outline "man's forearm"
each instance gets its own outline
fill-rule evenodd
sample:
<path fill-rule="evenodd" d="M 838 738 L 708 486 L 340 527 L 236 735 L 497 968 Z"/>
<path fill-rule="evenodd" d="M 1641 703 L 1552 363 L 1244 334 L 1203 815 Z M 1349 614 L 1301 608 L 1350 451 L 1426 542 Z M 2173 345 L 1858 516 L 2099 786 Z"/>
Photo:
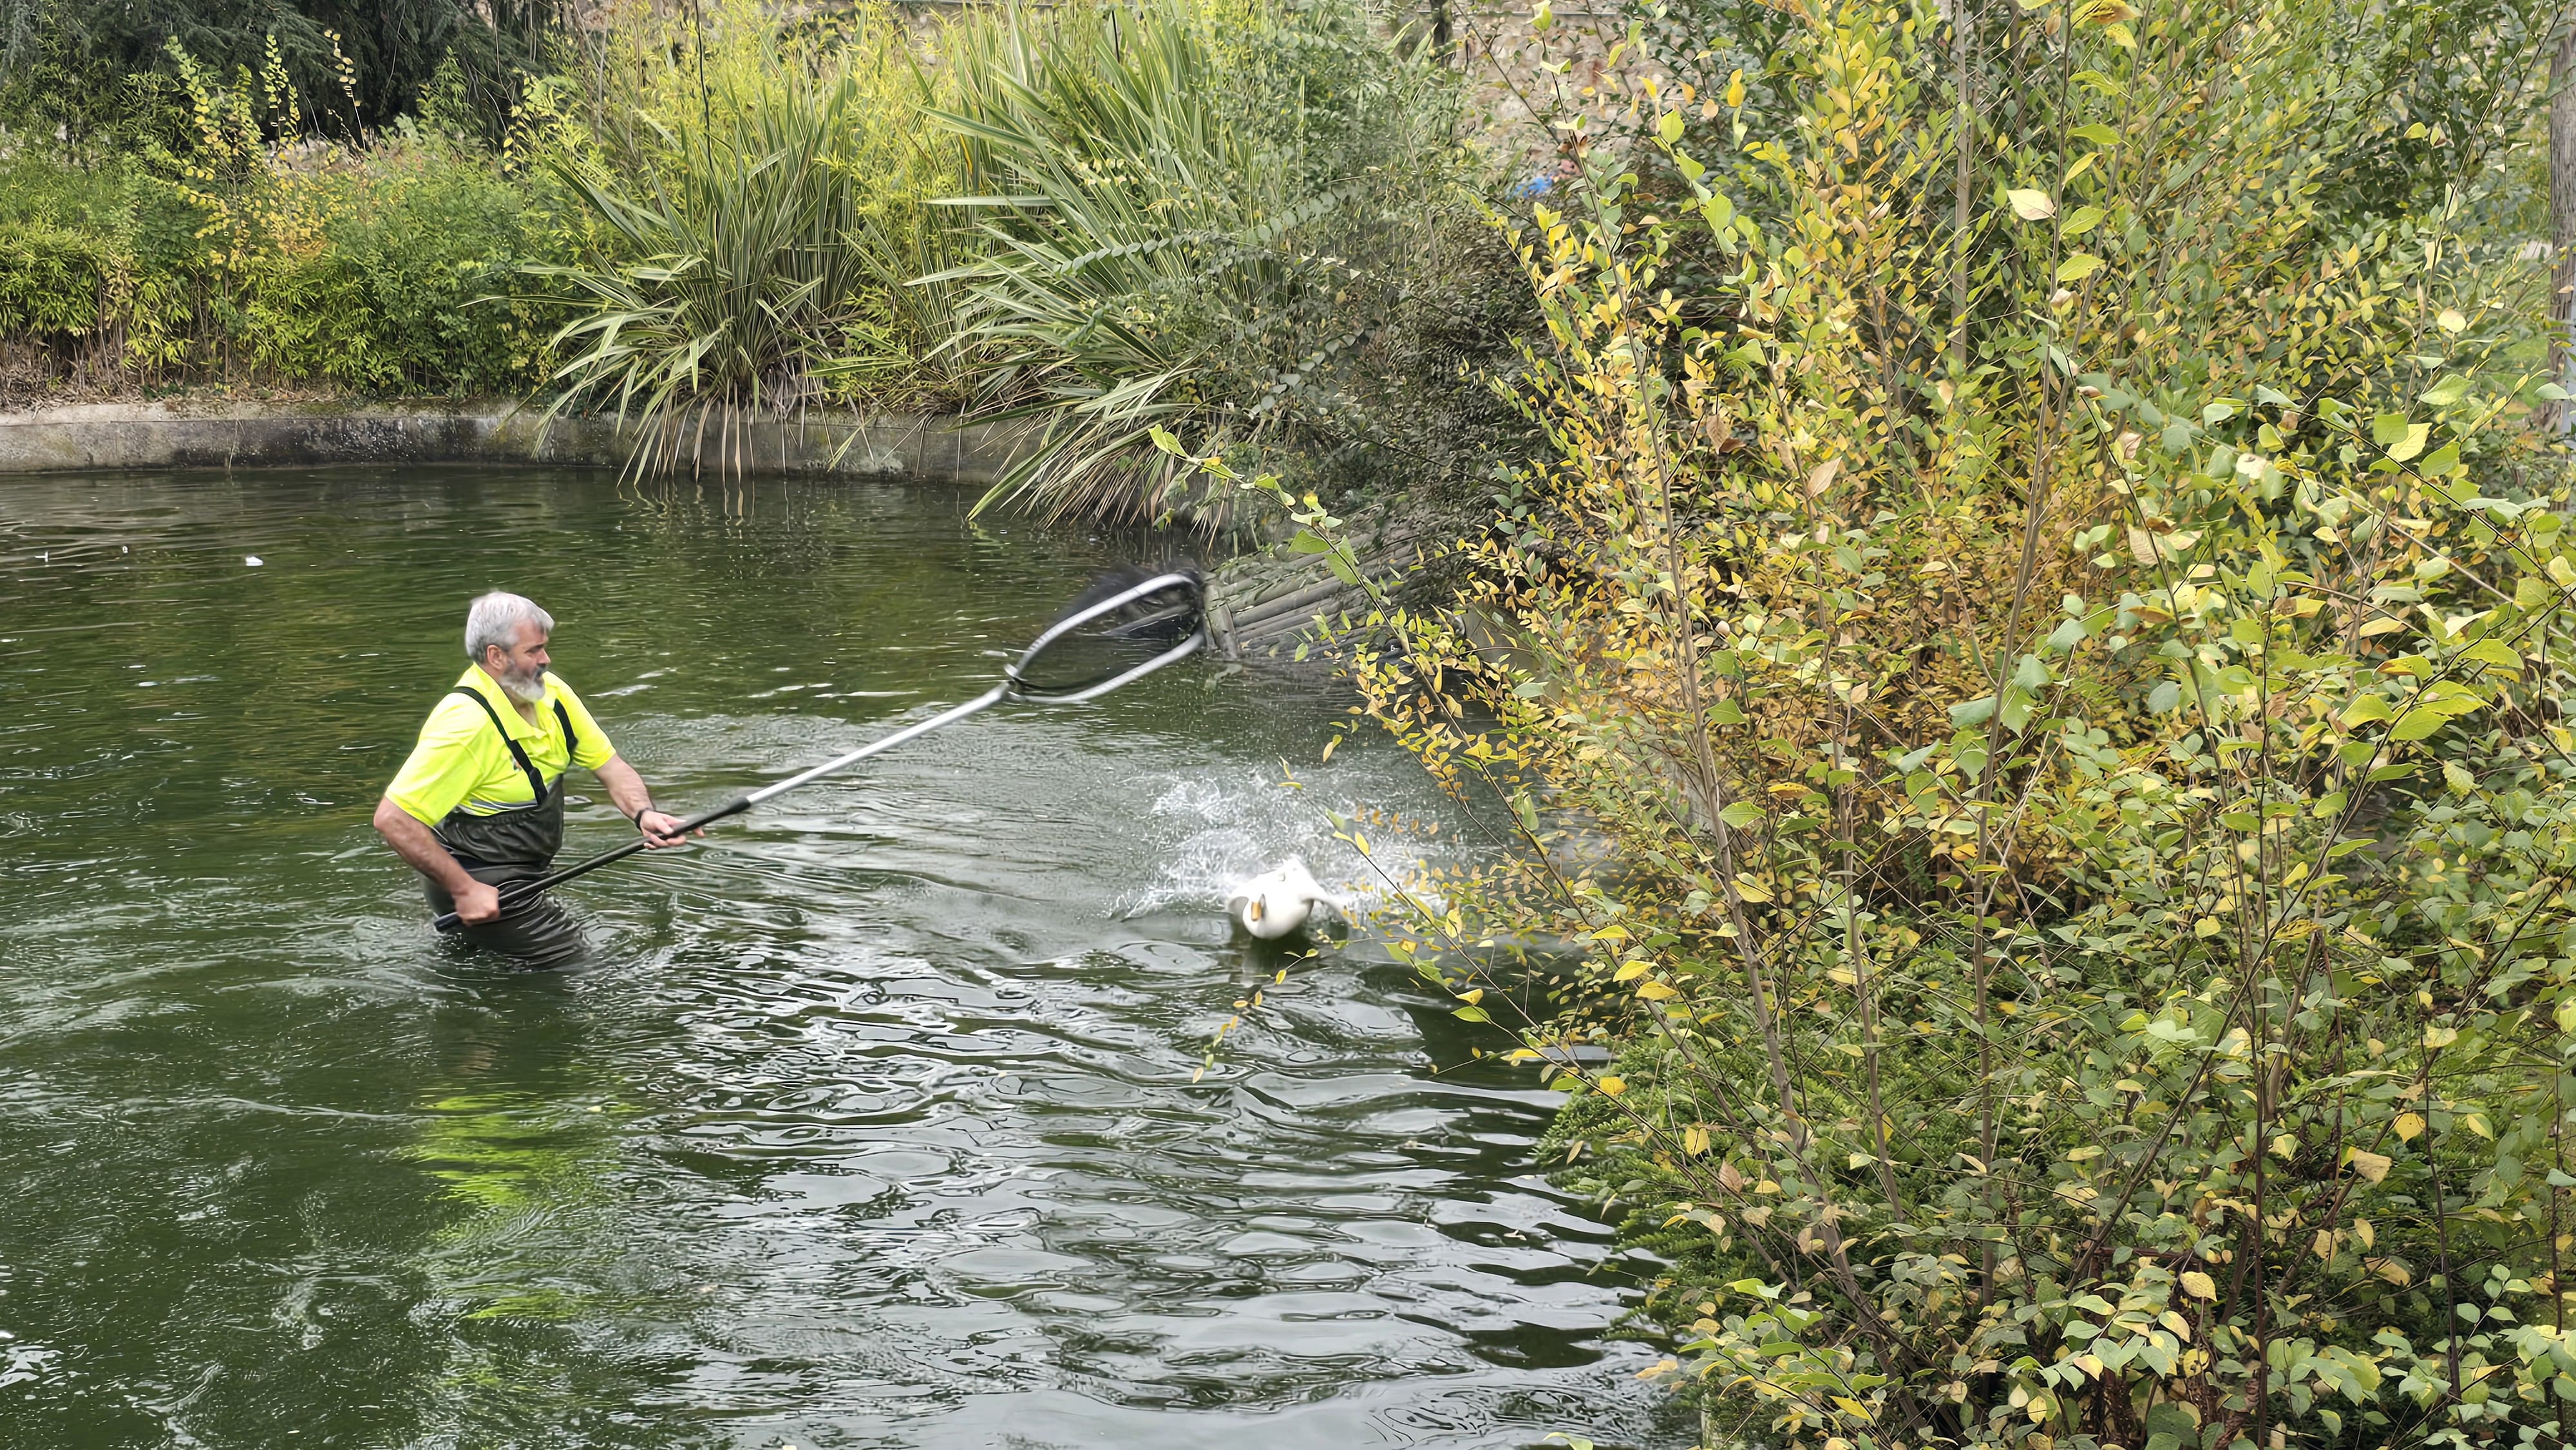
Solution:
<path fill-rule="evenodd" d="M 655 850 L 684 844 L 685 837 L 677 831 L 681 822 L 652 804 L 649 791 L 637 772 L 621 757 L 613 756 L 595 772 L 617 808 L 644 832 L 647 846 Z"/>
<path fill-rule="evenodd" d="M 428 827 L 389 800 L 382 800 L 376 812 L 373 825 L 402 859 L 455 897 L 474 884 L 473 879 L 437 840 Z"/>
<path fill-rule="evenodd" d="M 613 756 L 595 772 L 616 808 L 632 821 L 642 810 L 654 808 L 650 792 L 634 768 L 619 756 Z"/>

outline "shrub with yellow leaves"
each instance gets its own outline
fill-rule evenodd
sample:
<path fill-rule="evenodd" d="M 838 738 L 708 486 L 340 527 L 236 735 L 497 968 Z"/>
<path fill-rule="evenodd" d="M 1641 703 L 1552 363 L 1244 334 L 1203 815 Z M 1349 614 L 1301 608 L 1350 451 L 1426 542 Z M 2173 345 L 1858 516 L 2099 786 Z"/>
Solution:
<path fill-rule="evenodd" d="M 1467 583 L 1435 607 L 1380 606 L 1346 637 L 1372 711 L 1448 785 L 1507 800 L 1523 849 L 1424 917 L 1395 949 L 1572 1095 L 1558 1131 L 1572 1175 L 1674 1265 L 1651 1302 L 1713 1438 L 1844 1449 L 1962 1444 L 2216 1450 L 2312 1444 L 2554 1443 L 2576 1376 L 2556 1276 L 2571 1235 L 2563 1141 L 2576 1022 L 2576 739 L 2561 721 L 2576 591 L 2562 453 L 2523 424 L 2558 389 L 2516 366 L 2547 307 L 2536 268 L 2461 222 L 2510 169 L 2469 177 L 2434 211 L 2357 221 L 2319 208 L 2349 156 L 2374 55 L 2334 6 L 2160 7 L 2040 0 L 1976 43 L 2016 47 L 2014 90 L 1976 98 L 1943 83 L 1961 7 L 1795 6 L 1761 89 L 1794 98 L 1794 123 L 1693 155 L 1672 88 L 1626 94 L 1658 165 L 1568 127 L 1583 186 L 1521 230 L 1522 255 L 1550 330 L 1514 393 L 1550 443 L 1452 559 Z M 1584 961 L 1581 1011 L 1529 1013 L 1485 943 L 1555 939 Z"/>

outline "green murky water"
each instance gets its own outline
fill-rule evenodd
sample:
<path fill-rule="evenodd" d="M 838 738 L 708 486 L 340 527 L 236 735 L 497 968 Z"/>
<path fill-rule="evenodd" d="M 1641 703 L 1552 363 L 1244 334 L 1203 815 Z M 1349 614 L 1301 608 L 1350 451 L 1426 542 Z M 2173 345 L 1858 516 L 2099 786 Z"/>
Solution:
<path fill-rule="evenodd" d="M 997 661 L 1117 551 L 1114 540 L 967 521 L 959 492 L 878 484 L 633 492 L 593 474 L 341 471 L 0 481 L 0 1375 L 0 1444 L 16 1446 L 1189 1446 L 1523 1445 L 1557 1429 L 1661 1441 L 1635 1349 L 1603 1340 L 1628 1281 L 1599 1228 L 1525 1169 L 1549 1102 L 1527 1077 L 1473 1062 L 1442 1006 L 1360 947 L 1297 968 L 1193 1085 L 1207 1033 L 1279 958 L 1231 943 L 1218 901 L 1227 880 L 1301 850 L 1329 882 L 1359 878 L 1317 807 L 1440 808 L 1397 751 L 1361 736 L 1313 768 L 1341 702 L 1316 683 L 1184 666 L 1092 707 L 994 712 L 738 823 L 686 859 L 645 859 L 568 888 L 599 943 L 595 965 L 564 976 L 511 975 L 429 936 L 415 886 L 365 824 L 422 715 L 460 668 L 461 602 L 499 584 L 557 612 L 556 661 L 668 804 L 703 805 L 982 688 Z M 574 807 L 573 851 L 622 841 L 623 825 L 602 800 Z"/>

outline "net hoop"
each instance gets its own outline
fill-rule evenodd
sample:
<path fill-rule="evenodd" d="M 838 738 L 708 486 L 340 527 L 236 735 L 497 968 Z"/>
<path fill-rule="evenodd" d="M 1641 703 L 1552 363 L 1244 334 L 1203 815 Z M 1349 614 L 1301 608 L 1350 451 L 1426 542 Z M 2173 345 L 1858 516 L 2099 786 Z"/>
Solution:
<path fill-rule="evenodd" d="M 1012 696 L 1049 704 L 1077 703 L 1102 696 L 1195 653 L 1208 642 L 1203 610 L 1197 607 L 1202 585 L 1193 575 L 1175 572 L 1159 575 L 1064 617 L 1040 634 L 1005 671 L 1005 687 Z M 1027 667 L 1055 642 L 1078 629 L 1138 601 L 1177 588 L 1188 592 L 1198 624 L 1193 633 L 1178 645 L 1136 665 L 1068 685 L 1036 685 L 1026 678 Z"/>

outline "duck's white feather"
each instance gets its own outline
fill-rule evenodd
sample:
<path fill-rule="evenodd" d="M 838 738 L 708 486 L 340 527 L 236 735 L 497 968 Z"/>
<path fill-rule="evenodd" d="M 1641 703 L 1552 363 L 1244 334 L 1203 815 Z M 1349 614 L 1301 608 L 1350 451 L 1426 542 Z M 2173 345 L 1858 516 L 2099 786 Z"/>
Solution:
<path fill-rule="evenodd" d="M 1259 939 L 1276 940 L 1297 932 L 1307 924 L 1318 905 L 1340 905 L 1317 883 L 1301 860 L 1293 858 L 1277 867 L 1240 883 L 1228 897 L 1228 911 L 1242 928 Z"/>

